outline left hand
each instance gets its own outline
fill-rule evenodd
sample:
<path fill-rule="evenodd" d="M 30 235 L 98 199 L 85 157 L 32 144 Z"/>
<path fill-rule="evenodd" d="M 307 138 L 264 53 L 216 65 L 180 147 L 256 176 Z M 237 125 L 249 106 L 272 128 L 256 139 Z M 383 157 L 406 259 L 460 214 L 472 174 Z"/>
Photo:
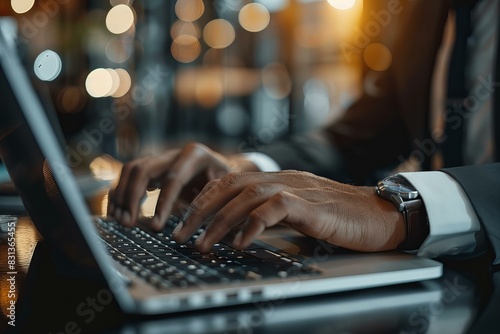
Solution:
<path fill-rule="evenodd" d="M 305 172 L 291 171 L 285 171 L 276 173 L 230 173 L 221 178 L 209 182 L 198 196 L 194 199 L 182 221 L 172 233 L 177 242 L 186 242 L 209 218 L 213 217 L 203 233 L 197 239 L 195 245 L 201 252 L 207 252 L 231 230 L 240 229 L 233 241 L 233 245 L 238 248 L 245 248 L 267 228 L 280 223 L 288 225 L 302 233 L 342 247 L 360 251 L 379 251 L 395 249 L 405 238 L 405 230 L 401 213 L 397 211 L 392 203 L 379 197 L 376 193 L 374 187 L 359 187 L 343 184 Z"/>

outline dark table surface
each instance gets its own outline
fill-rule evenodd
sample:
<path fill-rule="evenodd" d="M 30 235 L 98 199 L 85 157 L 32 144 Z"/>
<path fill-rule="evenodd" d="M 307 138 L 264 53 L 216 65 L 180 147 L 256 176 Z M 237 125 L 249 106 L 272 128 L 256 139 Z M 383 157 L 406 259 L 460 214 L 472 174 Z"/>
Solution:
<path fill-rule="evenodd" d="M 446 262 L 444 274 L 441 278 L 422 282 L 311 297 L 271 301 L 234 307 L 150 317 L 127 315 L 122 313 L 114 302 L 106 300 L 104 304 L 92 303 L 103 287 L 86 279 L 61 277 L 55 268 L 47 245 L 41 238 L 29 218 L 21 218 L 16 225 L 16 255 L 14 276 L 8 266 L 8 242 L 3 225 L 0 246 L 0 332 L 6 331 L 33 333 L 92 333 L 103 332 L 126 333 L 468 333 L 500 332 L 499 275 L 490 273 L 486 264 L 479 259 Z M 13 318 L 8 316 L 11 299 L 16 301 L 14 326 L 9 325 Z M 8 295 L 14 291 L 16 296 Z M 78 310 L 84 302 L 85 307 Z"/>

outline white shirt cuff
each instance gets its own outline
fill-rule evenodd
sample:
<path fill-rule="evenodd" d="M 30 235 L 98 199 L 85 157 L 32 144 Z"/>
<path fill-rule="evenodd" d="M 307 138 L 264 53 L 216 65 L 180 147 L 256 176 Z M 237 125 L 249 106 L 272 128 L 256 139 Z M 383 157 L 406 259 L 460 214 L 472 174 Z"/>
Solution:
<path fill-rule="evenodd" d="M 473 252 L 476 245 L 475 233 L 480 232 L 480 224 L 478 218 L 465 193 L 461 187 L 452 177 L 445 173 L 437 171 L 431 172 L 401 173 L 416 189 L 419 193 L 424 203 L 428 215 L 430 232 L 429 235 L 418 250 L 417 254 L 421 256 L 430 257 L 436 257 L 446 255 L 453 255 Z"/>
<path fill-rule="evenodd" d="M 251 152 L 249 153 L 243 153 L 242 155 L 247 159 L 257 166 L 261 172 L 276 172 L 281 170 L 280 166 L 276 163 L 276 161 L 265 154 L 258 152 Z"/>

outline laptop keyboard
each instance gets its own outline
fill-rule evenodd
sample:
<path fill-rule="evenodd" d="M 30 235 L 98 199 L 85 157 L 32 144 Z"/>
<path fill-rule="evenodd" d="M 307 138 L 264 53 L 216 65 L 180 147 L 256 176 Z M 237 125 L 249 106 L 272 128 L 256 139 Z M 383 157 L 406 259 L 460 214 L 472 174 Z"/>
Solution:
<path fill-rule="evenodd" d="M 127 228 L 114 221 L 105 221 L 100 219 L 96 221 L 99 233 L 109 252 L 114 259 L 159 289 L 169 289 L 179 287 L 202 286 L 213 283 L 226 283 L 247 280 L 258 280 L 268 278 L 285 278 L 290 276 L 318 274 L 318 271 L 291 258 L 269 251 L 256 244 L 252 245 L 243 251 L 238 250 L 222 242 L 215 244 L 210 253 L 201 254 L 192 246 L 194 241 L 203 230 L 199 230 L 186 244 L 180 244 L 174 241 L 171 234 L 178 222 L 179 218 L 171 216 L 162 232 L 158 233 L 145 230 L 138 227 Z"/>

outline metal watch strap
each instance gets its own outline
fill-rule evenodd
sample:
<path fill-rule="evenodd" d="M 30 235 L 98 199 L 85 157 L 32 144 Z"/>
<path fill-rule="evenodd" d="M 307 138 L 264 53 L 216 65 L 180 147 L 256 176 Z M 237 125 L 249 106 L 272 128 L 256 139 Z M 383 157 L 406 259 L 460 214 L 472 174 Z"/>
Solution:
<path fill-rule="evenodd" d="M 427 214 L 422 202 L 420 199 L 405 201 L 404 204 L 404 209 L 401 211 L 403 215 L 406 226 L 406 238 L 397 248 L 401 250 L 414 250 L 418 249 L 429 234 L 429 224 Z"/>

